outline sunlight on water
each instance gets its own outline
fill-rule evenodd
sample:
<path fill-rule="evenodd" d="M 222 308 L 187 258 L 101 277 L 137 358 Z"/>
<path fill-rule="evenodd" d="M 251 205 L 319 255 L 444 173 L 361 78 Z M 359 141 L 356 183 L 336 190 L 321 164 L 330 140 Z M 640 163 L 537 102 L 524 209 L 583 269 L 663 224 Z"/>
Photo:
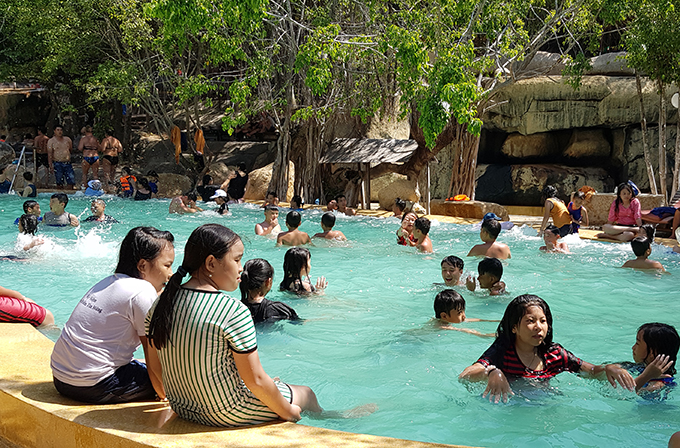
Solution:
<path fill-rule="evenodd" d="M 54 311 L 58 325 L 63 325 L 78 300 L 93 284 L 114 271 L 120 242 L 131 227 L 149 224 L 173 232 L 176 239 L 176 268 L 181 262 L 184 243 L 193 229 L 204 222 L 220 222 L 242 235 L 246 250 L 244 259 L 267 258 L 275 269 L 274 289 L 267 298 L 288 302 L 305 320 L 304 324 L 278 323 L 258 328 L 260 357 L 267 373 L 291 383 L 311 385 L 326 408 L 339 409 L 373 401 L 379 405 L 379 412 L 358 420 L 302 420 L 307 424 L 342 430 L 426 441 L 484 446 L 664 446 L 680 422 L 678 391 L 664 402 L 650 402 L 600 382 L 565 373 L 542 386 L 515 384 L 516 394 L 507 405 L 492 405 L 480 397 L 483 386 L 459 384 L 456 376 L 479 357 L 492 341 L 463 333 L 438 329 L 431 325 L 433 297 L 439 290 L 441 258 L 453 254 L 465 259 L 465 271 L 475 273 L 478 260 L 463 257 L 479 240 L 477 228 L 433 222 L 431 233 L 436 254 L 424 255 L 394 243 L 399 220 L 338 216 L 336 227 L 351 240 L 344 244 L 324 243 L 312 248 L 312 277 L 326 276 L 330 283 L 325 295 L 300 299 L 278 291 L 285 248 L 274 247 L 274 240 L 255 236 L 253 228 L 262 218 L 261 208 L 247 204 L 233 206 L 231 215 L 222 217 L 210 210 L 191 216 L 167 215 L 168 199 L 138 202 L 106 197 L 108 213 L 123 223 L 103 227 L 84 223 L 79 229 L 39 229 L 47 243 L 24 261 L 0 261 L 0 285 L 18 290 Z M 501 232 L 500 240 L 510 245 L 514 257 L 503 264 L 508 296 L 490 297 L 485 292 L 460 291 L 467 300 L 467 316 L 499 320 L 508 302 L 519 293 L 538 294 L 550 304 L 554 318 L 555 341 L 590 363 L 629 361 L 637 327 L 644 322 L 661 321 L 680 327 L 680 304 L 677 291 L 680 257 L 666 247 L 654 245 L 652 257 L 666 265 L 669 275 L 619 269 L 633 255 L 628 244 L 607 244 L 566 236 L 572 255 L 539 253 L 542 243 L 535 230 L 525 226 Z M 0 210 L 0 255 L 20 255 L 14 219 L 20 215 L 22 198 L 1 197 Z M 301 230 L 313 234 L 320 231 L 321 211 L 304 211 Z M 84 220 L 89 214 L 89 199 L 75 196 L 66 209 Z M 486 333 L 495 331 L 495 323 L 466 323 L 461 325 Z M 49 196 L 38 197 L 44 213 L 48 208 Z"/>

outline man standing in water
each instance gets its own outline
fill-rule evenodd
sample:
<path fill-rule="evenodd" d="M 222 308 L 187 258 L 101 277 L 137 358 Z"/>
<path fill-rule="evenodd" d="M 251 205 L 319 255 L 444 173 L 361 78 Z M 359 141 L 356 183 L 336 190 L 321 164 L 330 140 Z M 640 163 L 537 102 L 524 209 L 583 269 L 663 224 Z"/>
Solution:
<path fill-rule="evenodd" d="M 38 127 L 38 134 L 34 140 L 34 148 L 36 152 L 36 173 L 37 177 L 36 182 L 39 187 L 47 186 L 48 181 L 41 177 L 38 171 L 40 166 L 44 166 L 46 171 L 45 177 L 49 177 L 50 167 L 48 156 L 48 151 L 47 147 L 49 138 L 45 134 L 45 129 L 42 127 Z"/>
<path fill-rule="evenodd" d="M 54 130 L 54 136 L 47 142 L 48 162 L 50 166 L 50 173 L 54 173 L 57 187 L 61 189 L 64 185 L 64 179 L 71 188 L 75 190 L 75 177 L 71 162 L 72 141 L 69 137 L 63 136 L 63 130 L 61 126 L 56 126 Z"/>
<path fill-rule="evenodd" d="M 102 159 L 102 166 L 104 174 L 104 179 L 107 187 L 112 184 L 112 180 L 115 176 L 116 167 L 119 161 L 119 155 L 123 150 L 122 146 L 119 140 L 112 135 L 112 131 L 109 130 L 105 132 L 105 137 L 100 146 L 100 150 L 103 154 Z"/>
<path fill-rule="evenodd" d="M 82 171 L 82 188 L 84 188 L 88 180 L 88 173 L 91 167 L 93 179 L 98 180 L 99 162 L 99 157 L 98 153 L 99 143 L 96 137 L 93 135 L 91 126 L 86 126 L 83 130 L 83 135 L 78 145 L 78 150 L 83 152 Z"/>

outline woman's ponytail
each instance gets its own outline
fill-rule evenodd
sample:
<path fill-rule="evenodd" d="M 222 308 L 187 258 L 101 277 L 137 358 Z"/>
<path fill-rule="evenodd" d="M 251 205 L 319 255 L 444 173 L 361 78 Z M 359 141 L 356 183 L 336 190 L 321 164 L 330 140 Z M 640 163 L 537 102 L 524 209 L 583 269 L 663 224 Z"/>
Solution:
<path fill-rule="evenodd" d="M 159 298 L 149 324 L 148 337 L 152 346 L 158 349 L 162 349 L 168 344 L 170 335 L 172 328 L 174 309 L 178 292 L 183 280 L 187 273 L 186 269 L 181 265 L 176 272 L 171 277 Z"/>

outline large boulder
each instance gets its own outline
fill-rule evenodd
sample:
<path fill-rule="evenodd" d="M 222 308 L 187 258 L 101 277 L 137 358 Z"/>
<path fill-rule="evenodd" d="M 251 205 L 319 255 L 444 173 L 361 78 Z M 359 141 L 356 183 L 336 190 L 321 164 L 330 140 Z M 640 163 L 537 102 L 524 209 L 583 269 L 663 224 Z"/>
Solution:
<path fill-rule="evenodd" d="M 566 83 L 563 76 L 539 76 L 512 83 L 500 90 L 496 96 L 497 106 L 488 109 L 482 118 L 486 127 L 511 133 L 518 132 L 525 135 L 558 130 L 601 126 L 610 128 L 627 126 L 640 121 L 639 103 L 635 77 L 583 76 L 580 88 L 576 90 Z M 642 89 L 647 122 L 654 123 L 658 121 L 658 108 L 659 98 L 656 85 L 644 77 Z M 668 123 L 675 123 L 678 111 L 668 107 Z M 678 89 L 674 85 L 666 90 L 668 101 Z"/>
<path fill-rule="evenodd" d="M 159 173 L 158 193 L 158 197 L 165 198 L 172 198 L 187 192 L 192 188 L 193 184 L 190 178 L 183 175 L 171 173 Z"/>
<path fill-rule="evenodd" d="M 612 193 L 597 193 L 591 196 L 589 201 L 584 204 L 588 212 L 589 221 L 589 225 L 600 226 L 604 224 L 608 221 L 608 216 L 611 205 L 616 198 L 616 194 Z M 642 210 L 650 210 L 656 207 L 661 207 L 663 204 L 663 199 L 661 195 L 641 194 L 637 197 L 640 202 Z"/>
<path fill-rule="evenodd" d="M 545 164 L 528 164 L 526 165 L 478 165 L 476 173 L 477 184 L 476 191 L 476 199 L 478 200 L 509 205 L 528 205 L 533 206 L 542 205 L 541 198 L 543 188 L 548 184 L 556 186 L 562 199 L 568 199 L 571 193 L 586 185 L 593 187 L 596 191 L 612 191 L 614 187 L 614 181 L 603 168 L 579 167 L 570 167 L 561 165 Z"/>
<path fill-rule="evenodd" d="M 391 184 L 397 181 L 407 180 L 407 176 L 401 174 L 395 173 L 388 173 L 376 178 L 372 178 L 370 182 L 371 196 L 371 201 L 375 202 L 379 201 L 379 194 L 384 188 L 388 188 Z"/>
<path fill-rule="evenodd" d="M 456 201 L 432 200 L 430 203 L 430 209 L 432 214 L 464 218 L 483 219 L 484 215 L 490 212 L 494 213 L 505 221 L 509 220 L 509 216 L 506 208 L 498 204 L 494 203 L 478 201 Z"/>
<path fill-rule="evenodd" d="M 249 200 L 264 200 L 266 196 L 272 176 L 273 167 L 273 163 L 261 168 L 250 172 L 245 192 L 244 199 Z M 294 194 L 295 167 L 293 162 L 289 162 L 289 179 L 287 192 L 283 196 L 280 191 L 279 194 L 280 200 L 288 202 Z"/>
<path fill-rule="evenodd" d="M 230 174 L 234 171 L 234 168 L 229 168 L 225 163 L 221 162 L 217 162 L 211 164 L 209 168 L 209 173 L 213 179 L 213 184 L 220 185 L 229 178 Z"/>
<path fill-rule="evenodd" d="M 545 157 L 559 153 L 559 149 L 554 135 L 550 133 L 540 133 L 529 135 L 524 135 L 517 133 L 513 133 L 508 136 L 503 144 L 501 151 L 504 155 L 514 158 Z"/>
<path fill-rule="evenodd" d="M 378 196 L 379 203 L 381 208 L 387 210 L 392 210 L 392 207 L 396 198 L 400 198 L 407 201 L 418 202 L 421 196 L 415 180 L 401 179 L 393 182 L 388 186 L 381 190 Z"/>
<path fill-rule="evenodd" d="M 564 152 L 564 156 L 571 158 L 596 157 L 609 157 L 611 152 L 611 147 L 608 141 L 605 137 L 602 129 L 575 129 L 572 134 L 568 145 Z"/>

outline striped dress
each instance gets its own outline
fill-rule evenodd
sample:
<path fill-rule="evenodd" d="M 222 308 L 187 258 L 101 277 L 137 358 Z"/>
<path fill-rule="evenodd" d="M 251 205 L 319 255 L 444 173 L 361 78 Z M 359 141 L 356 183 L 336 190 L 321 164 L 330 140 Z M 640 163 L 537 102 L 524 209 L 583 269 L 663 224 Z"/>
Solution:
<path fill-rule="evenodd" d="M 250 353 L 257 349 L 256 334 L 250 311 L 244 304 L 219 292 L 208 292 L 183 288 L 178 291 L 172 329 L 168 344 L 157 352 L 162 366 L 162 377 L 167 397 L 173 410 L 182 418 L 209 426 L 229 427 L 250 425 L 280 419 L 277 415 L 252 394 L 239 375 L 232 353 Z M 286 383 L 276 382 L 277 386 L 286 399 L 292 403 L 292 391 Z M 147 334 L 150 319 L 155 309 L 155 304 L 147 316 L 146 322 Z"/>

